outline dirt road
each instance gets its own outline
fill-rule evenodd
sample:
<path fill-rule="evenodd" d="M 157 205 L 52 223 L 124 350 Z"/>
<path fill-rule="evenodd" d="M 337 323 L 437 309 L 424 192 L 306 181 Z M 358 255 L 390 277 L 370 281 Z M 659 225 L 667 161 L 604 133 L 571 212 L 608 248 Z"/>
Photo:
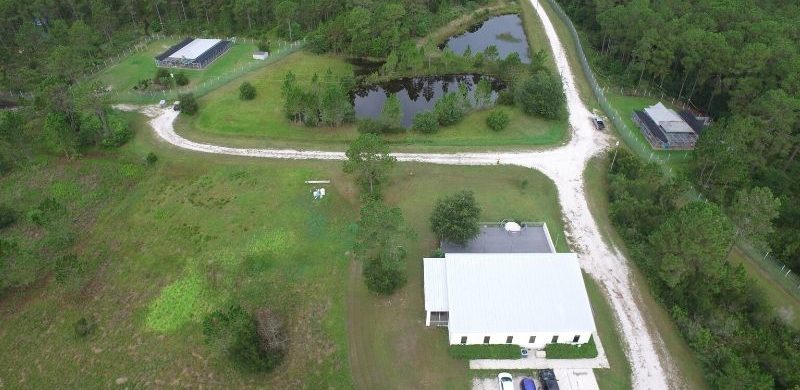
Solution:
<path fill-rule="evenodd" d="M 637 301 L 637 287 L 632 283 L 628 262 L 616 248 L 609 247 L 602 239 L 598 227 L 589 210 L 584 190 L 583 172 L 589 159 L 608 148 L 609 139 L 604 133 L 594 130 L 590 121 L 590 112 L 581 100 L 563 47 L 550 20 L 537 0 L 530 0 L 542 21 L 545 31 L 554 53 L 554 58 L 564 83 L 572 131 L 570 143 L 554 149 L 527 152 L 499 153 L 396 153 L 397 160 L 452 165 L 490 165 L 499 164 L 516 165 L 536 169 L 550 177 L 557 187 L 571 245 L 578 252 L 582 268 L 596 279 L 605 290 L 616 315 L 628 358 L 631 363 L 634 389 L 668 389 L 668 378 L 676 378 L 674 366 L 664 352 L 663 343 L 652 327 L 647 326 Z M 149 123 L 161 138 L 173 145 L 198 152 L 266 158 L 340 160 L 346 158 L 342 152 L 305 151 L 289 149 L 251 149 L 227 147 L 193 142 L 176 134 L 173 125 L 178 113 L 169 108 L 162 109 L 156 106 L 139 107 L 119 104 L 118 109 L 141 112 L 151 118 Z"/>

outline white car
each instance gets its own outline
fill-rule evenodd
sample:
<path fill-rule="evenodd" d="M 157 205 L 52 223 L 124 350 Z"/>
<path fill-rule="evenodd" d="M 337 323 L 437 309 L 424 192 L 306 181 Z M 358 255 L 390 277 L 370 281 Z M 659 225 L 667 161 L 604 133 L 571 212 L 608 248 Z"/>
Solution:
<path fill-rule="evenodd" d="M 513 390 L 513 379 L 511 374 L 503 372 L 503 373 L 498 374 L 498 379 L 500 386 L 501 390 Z"/>

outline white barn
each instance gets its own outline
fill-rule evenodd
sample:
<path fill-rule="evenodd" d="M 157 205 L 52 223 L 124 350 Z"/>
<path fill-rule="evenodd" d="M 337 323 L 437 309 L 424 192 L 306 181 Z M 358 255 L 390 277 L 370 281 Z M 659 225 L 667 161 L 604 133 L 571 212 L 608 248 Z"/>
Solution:
<path fill-rule="evenodd" d="M 556 343 L 582 344 L 587 342 L 596 330 L 592 312 L 576 253 L 555 253 L 548 234 L 540 253 L 499 253 L 494 251 L 474 253 L 447 252 L 444 258 L 424 258 L 424 289 L 427 326 L 448 326 L 449 344 L 514 344 L 533 349 L 543 349 L 546 344 Z M 541 230 L 530 229 L 529 240 L 542 235 Z M 520 240 L 519 232 L 508 232 L 512 240 Z M 482 230 L 489 231 L 489 238 L 496 226 L 484 226 Z M 494 242 L 513 242 L 496 235 Z M 475 240 L 481 240 L 487 234 L 482 234 Z M 516 248 L 528 249 L 516 243 Z"/>

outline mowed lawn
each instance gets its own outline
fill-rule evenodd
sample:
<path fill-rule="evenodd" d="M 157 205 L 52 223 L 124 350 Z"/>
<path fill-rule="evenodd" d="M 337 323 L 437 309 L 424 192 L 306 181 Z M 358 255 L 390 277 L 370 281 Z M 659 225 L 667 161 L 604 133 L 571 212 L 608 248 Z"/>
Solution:
<path fill-rule="evenodd" d="M 354 379 L 359 388 L 370 389 L 387 387 L 405 389 L 469 389 L 471 377 L 487 377 L 486 371 L 474 372 L 468 370 L 468 362 L 451 359 L 447 354 L 446 328 L 425 327 L 424 315 L 423 278 L 422 258 L 431 255 L 438 245 L 435 236 L 430 232 L 428 218 L 436 200 L 442 195 L 463 189 L 473 190 L 482 209 L 481 219 L 485 221 L 498 221 L 509 218 L 546 222 L 559 251 L 567 251 L 555 187 L 551 181 L 536 171 L 515 167 L 454 167 L 412 164 L 402 164 L 386 194 L 387 201 L 401 208 L 408 224 L 415 231 L 417 238 L 409 241 L 407 258 L 408 284 L 393 296 L 386 298 L 369 293 L 362 283 L 353 282 L 350 286 L 352 305 L 349 309 L 351 348 L 351 363 L 354 373 Z M 528 186 L 523 190 L 521 182 L 528 180 Z"/>
<path fill-rule="evenodd" d="M 337 77 L 352 73 L 352 66 L 338 57 L 329 55 L 316 55 L 306 52 L 299 52 L 290 55 L 264 68 L 251 72 L 200 98 L 201 111 L 193 117 L 180 117 L 175 127 L 185 137 L 198 141 L 242 147 L 301 147 L 327 149 L 343 149 L 359 135 L 354 124 L 337 127 L 309 127 L 287 120 L 283 112 L 283 99 L 281 95 L 281 86 L 289 70 L 294 73 L 301 84 L 308 85 L 316 72 L 322 78 L 329 68 Z M 442 149 L 497 148 L 506 149 L 515 147 L 556 145 L 567 140 L 567 120 L 549 121 L 526 115 L 516 108 L 504 108 L 509 113 L 511 121 L 507 129 L 500 132 L 491 131 L 485 123 L 488 110 L 470 113 L 458 125 L 442 128 L 437 134 L 423 134 L 410 131 L 400 134 L 386 136 L 387 141 L 397 150 L 418 150 L 426 148 Z M 253 101 L 241 101 L 238 96 L 238 88 L 243 81 L 249 81 L 256 87 L 257 95 Z"/>
<path fill-rule="evenodd" d="M 123 59 L 118 63 L 109 67 L 97 74 L 95 78 L 111 88 L 114 92 L 133 92 L 133 88 L 140 80 L 153 78 L 157 69 L 154 57 L 163 52 L 173 45 L 178 43 L 181 39 L 161 39 L 149 43 L 143 51 L 131 55 Z M 183 71 L 190 80 L 189 87 L 211 80 L 221 75 L 257 61 L 252 59 L 252 52 L 256 50 L 256 45 L 238 42 L 234 44 L 228 51 L 204 69 L 199 70 L 183 69 L 170 69 L 171 72 Z"/>

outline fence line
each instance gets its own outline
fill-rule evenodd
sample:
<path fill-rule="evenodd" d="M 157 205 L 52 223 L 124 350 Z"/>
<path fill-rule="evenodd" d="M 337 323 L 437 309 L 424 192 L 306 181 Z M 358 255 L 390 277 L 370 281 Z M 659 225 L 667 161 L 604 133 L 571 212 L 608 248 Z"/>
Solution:
<path fill-rule="evenodd" d="M 599 85 L 592 71 L 584 51 L 578 34 L 571 20 L 555 0 L 546 0 L 569 31 L 575 44 L 576 53 L 587 79 L 589 82 L 595 97 L 604 113 L 610 118 L 617 131 L 630 148 L 643 159 L 656 162 L 666 174 L 671 176 L 675 173 L 667 163 L 672 155 L 670 154 L 664 157 L 655 152 L 642 137 L 638 137 L 624 122 L 618 111 L 612 107 L 605 96 L 606 89 Z M 775 257 L 771 252 L 754 248 L 749 244 L 740 242 L 739 245 L 749 258 L 762 260 L 757 262 L 758 266 L 770 275 L 795 297 L 800 299 L 800 276 L 792 272 L 787 265 Z M 701 194 L 697 193 L 695 198 L 705 200 Z"/>
<path fill-rule="evenodd" d="M 204 81 L 198 85 L 194 85 L 171 89 L 171 90 L 140 92 L 136 91 L 118 91 L 111 94 L 111 99 L 117 101 L 131 103 L 155 103 L 162 99 L 167 100 L 176 100 L 179 94 L 192 93 L 197 97 L 202 96 L 212 91 L 238 77 L 244 74 L 263 67 L 299 50 L 305 46 L 304 40 L 284 44 L 279 48 L 270 53 L 269 57 L 265 60 L 261 61 L 255 60 L 249 63 L 235 68 L 225 73 Z M 246 43 L 246 39 L 238 38 Z"/>

